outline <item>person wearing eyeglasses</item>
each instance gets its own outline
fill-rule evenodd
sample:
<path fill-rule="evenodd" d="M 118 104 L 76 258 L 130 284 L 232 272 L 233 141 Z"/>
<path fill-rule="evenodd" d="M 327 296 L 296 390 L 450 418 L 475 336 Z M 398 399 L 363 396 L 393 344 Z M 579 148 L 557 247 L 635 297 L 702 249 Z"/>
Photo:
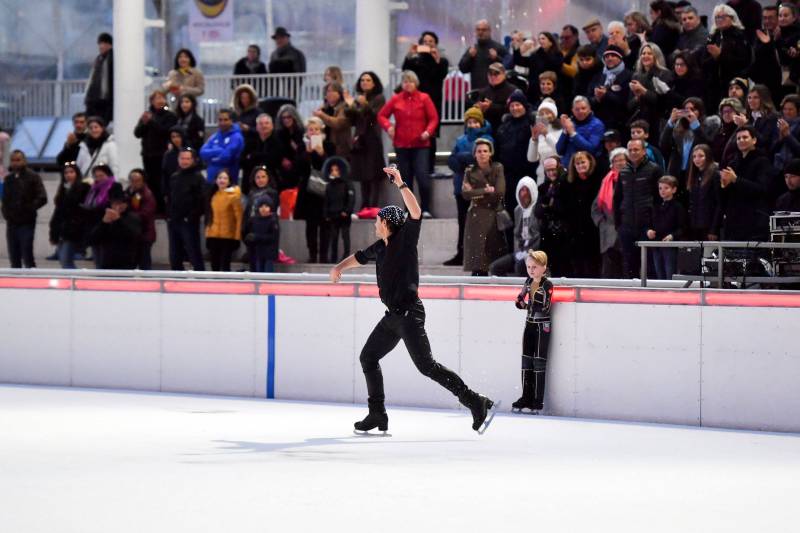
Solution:
<path fill-rule="evenodd" d="M 476 42 L 466 50 L 459 62 L 459 70 L 463 73 L 469 73 L 471 77 L 471 84 L 473 89 L 480 89 L 486 87 L 489 83 L 487 75 L 490 65 L 498 62 L 502 63 L 508 54 L 508 50 L 500 43 L 492 40 L 491 26 L 487 20 L 483 19 L 477 22 L 475 26 L 475 34 Z"/>

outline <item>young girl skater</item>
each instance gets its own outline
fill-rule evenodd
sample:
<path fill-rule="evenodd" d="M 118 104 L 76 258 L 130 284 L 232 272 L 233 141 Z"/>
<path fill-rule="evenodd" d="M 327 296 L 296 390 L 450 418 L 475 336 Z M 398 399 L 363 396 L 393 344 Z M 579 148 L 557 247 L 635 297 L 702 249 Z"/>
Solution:
<path fill-rule="evenodd" d="M 516 308 L 527 310 L 526 324 L 523 336 L 523 352 L 521 365 L 522 387 L 522 396 L 512 404 L 512 411 L 522 412 L 523 409 L 529 409 L 536 415 L 543 407 L 547 356 L 551 330 L 551 319 L 550 314 L 553 291 L 553 284 L 545 275 L 548 259 L 545 252 L 529 250 L 526 262 L 528 277 L 516 300 Z"/>

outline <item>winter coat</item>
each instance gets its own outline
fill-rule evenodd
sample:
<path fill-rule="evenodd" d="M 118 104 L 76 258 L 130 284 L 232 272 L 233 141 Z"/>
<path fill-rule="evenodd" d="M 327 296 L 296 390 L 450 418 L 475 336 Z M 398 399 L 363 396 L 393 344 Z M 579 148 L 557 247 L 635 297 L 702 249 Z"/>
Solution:
<path fill-rule="evenodd" d="M 569 186 L 564 178 L 560 177 L 552 181 L 548 179 L 538 187 L 538 195 L 535 212 L 540 224 L 540 230 L 544 239 L 556 241 L 569 239 Z"/>
<path fill-rule="evenodd" d="M 114 94 L 114 83 L 113 48 L 105 54 L 100 54 L 96 57 L 90 73 L 85 93 L 84 102 L 87 108 L 91 108 L 98 103 L 107 102 L 113 106 Z M 113 109 L 109 111 L 113 114 Z"/>
<path fill-rule="evenodd" d="M 29 168 L 25 167 L 21 171 L 9 173 L 5 178 L 2 196 L 2 214 L 8 224 L 19 225 L 32 225 L 36 223 L 38 209 L 47 204 L 47 194 L 40 176 Z"/>
<path fill-rule="evenodd" d="M 596 167 L 593 173 L 585 179 L 576 176 L 573 182 L 567 184 L 567 193 L 569 197 L 569 223 L 571 240 L 575 248 L 575 254 L 590 255 L 599 253 L 599 239 L 598 230 L 592 218 L 592 204 L 598 194 L 603 176 L 600 173 L 602 169 Z"/>
<path fill-rule="evenodd" d="M 763 150 L 757 148 L 744 157 L 738 151 L 730 165 L 737 176 L 737 180 L 726 187 L 720 189 L 720 198 L 712 230 L 713 234 L 718 235 L 721 239 L 730 241 L 767 240 L 769 233 L 769 215 L 771 211 L 769 203 L 769 195 L 773 171 L 769 159 Z"/>
<path fill-rule="evenodd" d="M 265 217 L 258 215 L 249 218 L 245 224 L 244 233 L 245 233 L 244 240 L 251 254 L 255 253 L 268 259 L 273 261 L 277 259 L 279 251 L 280 229 L 279 223 L 277 215 L 273 211 L 269 216 Z"/>
<path fill-rule="evenodd" d="M 109 135 L 103 144 L 92 154 L 89 149 L 86 140 L 82 141 L 79 148 L 78 156 L 76 160 L 77 165 L 80 169 L 83 176 L 91 176 L 93 168 L 99 165 L 104 164 L 110 167 L 114 176 L 118 176 L 120 171 L 119 164 L 118 150 L 113 135 Z M 126 183 L 127 180 L 120 177 L 116 180 L 121 183 Z"/>
<path fill-rule="evenodd" d="M 763 84 L 767 86 L 774 98 L 783 93 L 782 88 L 783 74 L 781 65 L 779 61 L 777 49 L 775 41 L 771 40 L 766 44 L 757 39 L 754 46 L 754 59 L 748 74 L 755 84 Z M 797 42 L 797 38 L 795 38 L 795 43 Z"/>
<path fill-rule="evenodd" d="M 618 243 L 618 235 L 615 223 L 613 210 L 608 213 L 601 209 L 598 203 L 598 197 L 595 197 L 591 206 L 591 216 L 594 223 L 597 227 L 599 236 L 599 250 L 601 254 L 607 252 L 608 250 L 616 247 Z"/>
<path fill-rule="evenodd" d="M 646 120 L 650 126 L 649 132 L 652 139 L 659 139 L 661 122 L 665 116 L 669 102 L 668 89 L 660 95 L 655 84 L 671 86 L 674 78 L 673 74 L 668 70 L 653 67 L 647 72 L 635 73 L 632 78 L 638 81 L 647 89 L 646 93 L 637 99 L 633 94 L 628 101 L 629 123 L 635 120 Z"/>
<path fill-rule="evenodd" d="M 255 130 L 256 120 L 257 116 L 264 112 L 258 106 L 258 96 L 254 88 L 250 85 L 245 83 L 238 86 L 235 90 L 232 99 L 231 106 L 234 110 L 237 116 L 237 123 L 242 124 L 247 126 L 248 131 Z M 249 92 L 251 103 L 247 108 L 242 108 L 239 103 L 239 95 L 243 92 Z"/>
<path fill-rule="evenodd" d="M 328 181 L 323 204 L 323 216 L 326 220 L 337 219 L 341 218 L 341 213 L 346 213 L 348 219 L 353 212 L 355 201 L 355 190 L 352 182 L 349 178 L 350 173 L 347 161 L 340 157 L 331 157 L 326 160 L 322 169 L 322 177 Z M 332 164 L 337 164 L 340 171 L 340 178 L 334 178 L 330 177 L 330 169 Z"/>
<path fill-rule="evenodd" d="M 395 135 L 392 144 L 397 148 L 429 148 L 431 139 L 423 140 L 421 136 L 423 132 L 427 132 L 431 136 L 435 135 L 439 122 L 439 117 L 431 99 L 428 95 L 418 90 L 413 92 L 401 91 L 400 93 L 393 95 L 378 113 L 378 121 L 381 127 L 387 132 L 392 125 L 389 119 L 394 114 L 395 122 Z"/>
<path fill-rule="evenodd" d="M 457 138 L 454 146 L 448 158 L 448 166 L 453 172 L 454 196 L 461 196 L 464 173 L 467 167 L 475 163 L 473 151 L 475 141 L 479 138 L 486 139 L 494 143 L 491 133 L 491 124 L 485 121 L 483 126 L 479 128 L 470 128 L 464 127 L 464 133 Z"/>
<path fill-rule="evenodd" d="M 79 153 L 80 146 L 80 142 L 84 140 L 87 134 L 85 132 L 80 134 L 76 134 L 77 141 L 71 145 L 65 142 L 61 150 L 56 157 L 56 161 L 59 167 L 63 167 L 67 162 L 76 161 Z M 2 165 L 1 161 L 0 165 Z"/>
<path fill-rule="evenodd" d="M 476 92 L 474 99 L 467 98 L 467 107 L 470 107 L 485 99 L 491 102 L 487 110 L 483 112 L 485 118 L 492 126 L 492 130 L 497 132 L 503 120 L 504 115 L 508 109 L 507 101 L 513 92 L 518 89 L 517 87 L 506 80 L 501 83 L 496 85 L 488 85 Z"/>
<path fill-rule="evenodd" d="M 537 249 L 540 247 L 541 239 L 539 228 L 539 222 L 534 212 L 536 203 L 538 198 L 538 189 L 534 180 L 529 177 L 524 177 L 517 183 L 516 190 L 517 205 L 514 210 L 514 252 L 525 252 L 531 249 Z M 531 197 L 531 203 L 527 217 L 520 201 L 520 190 L 524 187 L 529 189 Z"/>
<path fill-rule="evenodd" d="M 508 54 L 508 50 L 501 43 L 488 39 L 484 41 L 479 41 L 473 44 L 477 51 L 475 58 L 469 54 L 469 48 L 465 51 L 458 64 L 460 72 L 470 74 L 471 85 L 473 89 L 480 89 L 488 85 L 488 80 L 487 75 L 489 66 L 495 62 L 502 62 Z M 497 52 L 495 60 L 489 57 L 489 49 L 493 49 Z"/>
<path fill-rule="evenodd" d="M 656 235 L 655 240 L 662 241 L 667 235 L 672 235 L 673 240 L 681 240 L 685 231 L 686 221 L 686 215 L 683 207 L 678 201 L 674 199 L 667 201 L 660 198 L 653 208 L 653 224 L 651 228 L 655 231 Z"/>
<path fill-rule="evenodd" d="M 470 272 L 481 271 L 488 271 L 491 263 L 505 253 L 505 238 L 498 229 L 497 222 L 497 212 L 502 206 L 501 202 L 505 194 L 505 180 L 503 166 L 497 162 L 492 162 L 489 168 L 485 171 L 474 165 L 467 168 L 464 179 L 464 188 L 468 183 L 471 188 L 462 190 L 462 196 L 470 202 L 465 225 L 464 238 L 464 271 Z M 489 184 L 495 188 L 494 192 L 489 193 L 484 190 Z"/>
<path fill-rule="evenodd" d="M 777 169 L 782 170 L 791 159 L 800 157 L 800 119 L 795 119 L 790 122 L 789 134 L 786 138 L 782 139 L 778 136 L 776 142 L 772 151 L 774 155 L 773 160 L 773 166 Z"/>
<path fill-rule="evenodd" d="M 122 186 L 112 177 L 102 183 L 94 182 L 87 193 L 81 206 L 84 211 L 84 216 L 86 220 L 86 227 L 87 231 L 91 231 L 96 225 L 100 223 L 104 215 L 105 211 L 110 205 L 110 197 L 115 196 L 120 196 L 123 191 Z"/>
<path fill-rule="evenodd" d="M 168 149 L 164 154 L 161 167 L 162 173 L 162 179 L 161 190 L 163 195 L 166 196 L 166 192 L 168 189 L 168 181 L 171 175 L 179 169 L 178 162 L 178 157 L 180 150 L 178 147 L 170 142 L 170 145 Z M 188 146 L 187 136 L 184 129 L 180 126 L 175 125 L 170 129 L 170 133 L 175 132 L 179 133 L 182 139 L 181 147 Z"/>
<path fill-rule="evenodd" d="M 768 113 L 754 120 L 751 118 L 750 122 L 756 130 L 757 146 L 762 149 L 771 153 L 779 137 L 778 127 L 777 125 L 778 115 L 774 113 Z"/>
<path fill-rule="evenodd" d="M 299 163 L 301 167 L 301 179 L 298 188 L 298 195 L 294 215 L 295 219 L 313 222 L 319 222 L 322 218 L 323 198 L 307 192 L 308 180 L 312 171 L 313 170 L 321 172 L 324 163 L 327 158 L 333 156 L 335 152 L 335 148 L 331 142 L 326 139 L 323 142 L 323 149 L 324 155 L 320 156 L 316 151 L 307 152 L 304 148 L 299 155 Z"/>
<path fill-rule="evenodd" d="M 274 211 L 279 204 L 279 196 L 277 191 L 269 184 L 265 187 L 261 188 L 256 187 L 255 184 L 251 184 L 250 191 L 244 201 L 243 220 L 246 220 L 253 216 L 257 216 L 257 210 L 256 208 L 262 198 L 266 199 Z"/>
<path fill-rule="evenodd" d="M 571 159 L 573 154 L 578 151 L 587 151 L 596 157 L 600 154 L 602 146 L 602 137 L 605 131 L 605 125 L 592 113 L 584 121 L 579 121 L 573 118 L 575 126 L 575 136 L 570 136 L 566 131 L 562 131 L 556 146 L 557 153 L 561 156 L 562 160 L 566 165 Z"/>
<path fill-rule="evenodd" d="M 380 126 L 377 117 L 380 110 L 385 104 L 385 97 L 381 94 L 369 94 L 366 105 L 362 105 L 355 101 L 352 106 L 348 106 L 346 112 L 355 127 L 355 132 L 350 157 L 352 179 L 356 181 L 372 181 L 383 175 L 382 170 L 385 164 Z"/>
<path fill-rule="evenodd" d="M 177 125 L 182 127 L 183 129 L 186 141 L 186 146 L 199 150 L 203 145 L 205 141 L 205 122 L 198 114 L 194 112 L 182 118 L 178 112 L 178 116 Z"/>
<path fill-rule="evenodd" d="M 268 66 L 269 72 L 274 74 L 279 73 L 302 73 L 306 72 L 306 59 L 304 55 L 301 51 L 289 43 L 284 46 L 276 49 L 271 53 Z"/>
<path fill-rule="evenodd" d="M 233 75 L 249 75 L 268 74 L 266 66 L 263 62 L 259 60 L 255 64 L 252 69 L 248 64 L 247 57 L 242 57 L 235 65 Z"/>
<path fill-rule="evenodd" d="M 594 95 L 593 88 L 590 92 L 590 85 L 598 74 L 602 74 L 603 65 L 597 61 L 592 68 L 584 70 L 579 68 L 577 73 L 574 79 L 572 96 L 584 96 L 591 99 Z"/>
<path fill-rule="evenodd" d="M 623 130 L 629 118 L 628 104 L 630 97 L 630 90 L 629 85 L 633 76 L 630 70 L 624 68 L 615 78 L 610 86 L 606 86 L 606 76 L 602 70 L 592 79 L 587 89 L 588 95 L 594 115 L 603 122 L 606 128 L 611 129 Z M 596 100 L 595 89 L 603 86 L 608 88 L 602 100 Z"/>
<path fill-rule="evenodd" d="M 168 147 L 170 140 L 170 130 L 177 122 L 177 117 L 167 108 L 157 109 L 151 106 L 150 111 L 152 115 L 150 120 L 145 124 L 140 118 L 134 130 L 134 137 L 142 139 L 141 143 L 142 147 L 141 154 L 144 158 L 162 158 Z"/>
<path fill-rule="evenodd" d="M 540 162 L 536 170 L 537 182 L 542 183 L 545 178 L 543 161 L 557 153 L 556 146 L 562 132 L 561 128 L 557 129 L 550 123 L 546 135 L 539 135 L 538 138 L 531 138 L 528 145 L 527 156 L 528 161 L 533 162 Z"/>
<path fill-rule="evenodd" d="M 653 24 L 651 36 L 649 40 L 659 46 L 665 57 L 669 57 L 676 47 L 680 33 L 680 25 L 674 22 L 666 22 L 659 19 Z"/>
<path fill-rule="evenodd" d="M 278 138 L 276 132 L 271 133 L 269 137 L 262 140 L 257 131 L 252 130 L 244 136 L 244 144 L 240 159 L 242 171 L 242 184 L 245 192 L 249 191 L 250 184 L 244 185 L 246 180 L 250 180 L 254 168 L 262 165 L 267 167 L 267 171 L 274 186 L 280 186 L 282 180 L 281 163 L 285 153 L 285 146 Z"/>
<path fill-rule="evenodd" d="M 439 64 L 435 61 L 430 53 L 422 53 L 411 56 L 407 56 L 402 65 L 402 71 L 410 70 L 418 76 L 420 83 L 418 90 L 429 95 L 437 112 L 441 110 L 442 106 L 443 92 L 443 84 L 449 70 L 449 61 L 444 57 L 440 56 Z"/>
<path fill-rule="evenodd" d="M 206 229 L 205 234 L 206 238 L 232 239 L 237 241 L 241 238 L 243 219 L 243 208 L 240 187 L 232 186 L 222 190 L 217 190 L 210 199 L 210 215 L 206 219 Z"/>
<path fill-rule="evenodd" d="M 326 124 L 326 133 L 327 137 L 334 145 L 336 149 L 336 155 L 344 157 L 349 157 L 353 142 L 352 133 L 352 123 L 346 111 L 346 103 L 343 100 L 333 107 L 327 105 L 322 108 L 323 115 L 319 118 Z"/>
<path fill-rule="evenodd" d="M 652 227 L 652 210 L 655 200 L 658 196 L 658 180 L 663 174 L 663 170 L 659 166 L 645 158 L 637 167 L 630 162 L 620 173 L 614 192 L 613 202 L 614 208 L 614 218 L 618 229 L 623 226 L 636 232 Z"/>
<path fill-rule="evenodd" d="M 800 57 L 797 56 L 793 57 L 789 54 L 790 48 L 797 48 L 797 44 L 800 39 L 800 23 L 796 22 L 790 25 L 780 28 L 780 37 L 776 39 L 775 46 L 777 50 L 779 61 L 781 66 L 786 67 L 789 71 L 789 79 L 796 83 L 800 78 Z"/>
<path fill-rule="evenodd" d="M 775 211 L 787 211 L 796 212 L 800 211 L 800 188 L 795 190 L 786 192 L 777 199 L 775 206 Z"/>
<path fill-rule="evenodd" d="M 673 108 L 682 108 L 686 98 L 693 97 L 704 99 L 706 94 L 706 88 L 704 79 L 698 75 L 688 74 L 682 77 L 674 76 L 671 85 L 671 89 L 666 96 L 666 108 L 670 110 Z"/>
<path fill-rule="evenodd" d="M 700 23 L 695 29 L 681 32 L 676 42 L 675 50 L 694 52 L 705 47 L 709 33 L 707 28 Z"/>
<path fill-rule="evenodd" d="M 167 210 L 168 218 L 173 221 L 182 220 L 195 223 L 199 221 L 205 210 L 205 197 L 206 183 L 201 173 L 195 168 L 181 169 L 172 175 L 169 180 L 169 186 L 167 200 Z"/>
<path fill-rule="evenodd" d="M 677 177 L 683 176 L 684 138 L 688 133 L 685 129 L 685 125 L 678 129 L 668 120 L 660 135 L 660 149 L 663 157 L 666 161 L 666 168 L 667 174 Z M 706 134 L 706 129 L 698 122 L 695 128 L 689 127 L 693 136 L 689 154 L 693 151 L 696 146 L 700 144 L 709 144 L 709 139 Z M 691 155 L 689 155 L 687 166 L 691 164 Z"/>
<path fill-rule="evenodd" d="M 98 267 L 102 269 L 133 269 L 137 267 L 138 250 L 142 235 L 141 222 L 138 215 L 127 209 L 119 219 L 111 223 L 101 222 L 94 227 L 89 234 L 88 241 L 92 246 L 100 247 L 102 251 L 100 255 L 102 261 Z"/>
<path fill-rule="evenodd" d="M 720 189 L 720 175 L 718 170 L 715 170 L 710 180 L 704 186 L 702 183 L 702 175 L 697 181 L 688 191 L 689 206 L 688 215 L 688 228 L 695 232 L 701 232 L 708 233 L 713 224 L 718 205 Z"/>
<path fill-rule="evenodd" d="M 712 153 L 716 162 L 723 168 L 727 167 L 735 154 L 735 133 L 738 127 L 734 122 L 726 123 L 722 121 L 720 127 L 712 139 L 711 143 Z"/>
<path fill-rule="evenodd" d="M 51 217 L 49 237 L 51 243 L 57 243 L 61 241 L 82 242 L 86 233 L 86 217 L 85 210 L 80 207 L 90 189 L 90 184 L 81 181 L 77 181 L 68 188 L 62 182 L 54 200 L 55 208 Z"/>
<path fill-rule="evenodd" d="M 724 30 L 716 30 L 709 37 L 709 41 L 722 49 L 720 55 L 715 60 L 707 51 L 703 51 L 705 58 L 702 63 L 702 70 L 707 76 L 708 83 L 710 87 L 709 96 L 714 97 L 706 104 L 715 108 L 719 98 L 727 96 L 728 85 L 733 78 L 746 72 L 752 61 L 752 50 L 746 38 L 744 31 L 735 27 Z"/>
<path fill-rule="evenodd" d="M 189 94 L 198 97 L 204 93 L 205 83 L 204 76 L 201 70 L 195 67 L 190 67 L 187 72 L 182 72 L 174 69 L 169 71 L 166 81 L 162 84 L 162 88 L 166 91 L 170 91 L 173 85 L 177 85 L 181 87 L 180 94 Z"/>
<path fill-rule="evenodd" d="M 515 118 L 508 114 L 503 117 L 503 121 L 495 135 L 495 159 L 501 163 L 507 180 L 513 180 L 513 185 L 516 190 L 516 182 L 523 176 L 535 174 L 537 165 L 528 161 L 527 154 L 528 145 L 531 138 L 530 117 L 527 113 L 521 117 Z"/>
<path fill-rule="evenodd" d="M 129 210 L 137 214 L 141 223 L 141 239 L 143 242 L 152 243 L 156 241 L 155 219 L 157 204 L 155 197 L 146 184 L 141 191 L 134 191 L 129 188 L 127 192 L 130 199 L 130 203 Z"/>
<path fill-rule="evenodd" d="M 233 124 L 229 130 L 224 132 L 219 130 L 210 137 L 200 150 L 200 156 L 207 167 L 207 181 L 213 184 L 220 170 L 227 169 L 233 183 L 238 183 L 239 175 L 239 159 L 244 147 L 244 139 L 238 124 Z"/>

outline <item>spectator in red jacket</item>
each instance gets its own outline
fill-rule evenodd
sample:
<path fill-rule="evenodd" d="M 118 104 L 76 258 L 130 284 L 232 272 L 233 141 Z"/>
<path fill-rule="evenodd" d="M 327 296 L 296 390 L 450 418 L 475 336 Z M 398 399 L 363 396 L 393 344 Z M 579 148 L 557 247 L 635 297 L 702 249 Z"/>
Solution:
<path fill-rule="evenodd" d="M 426 94 L 418 90 L 420 80 L 413 71 L 404 71 L 401 80 L 402 91 L 392 97 L 379 112 L 378 120 L 382 128 L 386 130 L 393 142 L 397 155 L 399 170 L 412 190 L 415 176 L 418 180 L 423 214 L 423 218 L 430 218 L 430 196 L 431 188 L 428 164 L 430 140 L 438 128 L 439 117 L 431 98 Z M 390 116 L 394 116 L 395 124 L 390 123 Z"/>

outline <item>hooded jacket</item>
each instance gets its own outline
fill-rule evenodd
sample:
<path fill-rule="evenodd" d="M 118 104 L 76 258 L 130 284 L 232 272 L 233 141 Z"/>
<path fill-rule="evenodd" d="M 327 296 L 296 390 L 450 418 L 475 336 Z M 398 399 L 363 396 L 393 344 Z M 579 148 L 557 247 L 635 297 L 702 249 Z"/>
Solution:
<path fill-rule="evenodd" d="M 237 114 L 237 122 L 247 125 L 251 129 L 255 129 L 256 119 L 262 112 L 258 106 L 258 96 L 254 88 L 248 84 L 241 84 L 235 90 L 232 99 L 231 106 Z M 239 95 L 243 92 L 247 92 L 250 94 L 251 104 L 246 108 L 242 108 L 239 102 Z"/>
<path fill-rule="evenodd" d="M 517 185 L 516 190 L 517 205 L 514 211 L 514 236 L 515 252 L 525 252 L 530 249 L 538 249 L 541 241 L 538 220 L 535 215 L 534 209 L 538 199 L 538 188 L 533 178 L 526 176 L 521 178 Z M 520 196 L 520 191 L 524 187 L 530 191 L 531 201 L 528 208 L 523 208 Z"/>
<path fill-rule="evenodd" d="M 337 156 L 326 159 L 322 169 L 322 177 L 328 181 L 323 204 L 323 216 L 327 219 L 336 219 L 340 218 L 343 211 L 349 217 L 353 212 L 355 200 L 355 190 L 352 182 L 349 178 L 349 165 L 345 159 Z M 330 178 L 330 169 L 333 164 L 337 164 L 340 171 L 340 178 Z"/>
<path fill-rule="evenodd" d="M 233 124 L 231 128 L 225 132 L 219 130 L 209 138 L 200 150 L 200 155 L 203 161 L 207 166 L 207 181 L 212 184 L 220 170 L 228 169 L 232 182 L 238 183 L 239 169 L 239 159 L 244 147 L 244 140 L 238 124 Z"/>
<path fill-rule="evenodd" d="M 251 254 L 254 253 L 267 259 L 276 260 L 278 256 L 279 248 L 280 228 L 278 218 L 275 212 L 275 206 L 270 196 L 263 196 L 256 201 L 255 208 L 255 214 L 247 219 L 244 231 L 244 239 Z M 258 208 L 264 204 L 269 205 L 273 211 L 269 216 L 265 217 L 261 216 L 258 212 Z"/>

